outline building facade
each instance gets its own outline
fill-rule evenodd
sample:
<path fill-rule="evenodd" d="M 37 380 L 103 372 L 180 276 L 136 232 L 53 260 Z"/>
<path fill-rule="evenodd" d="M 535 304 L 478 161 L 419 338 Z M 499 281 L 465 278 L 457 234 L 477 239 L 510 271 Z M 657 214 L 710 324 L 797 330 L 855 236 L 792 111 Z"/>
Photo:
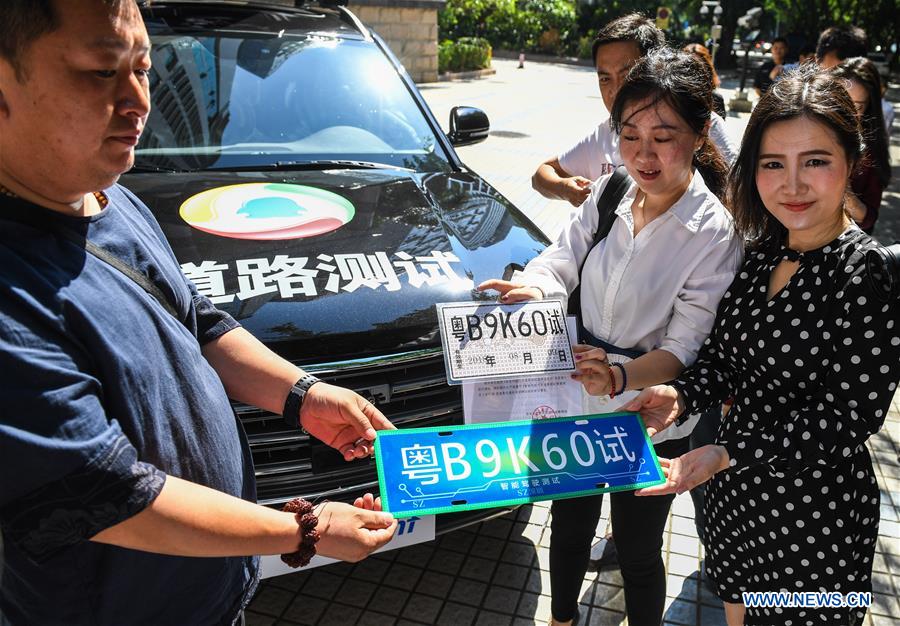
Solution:
<path fill-rule="evenodd" d="M 403 64 L 416 83 L 437 81 L 438 61 L 437 55 L 438 35 L 437 14 L 444 6 L 446 0 L 351 0 L 348 7 L 369 27 L 379 34 L 387 43 Z"/>

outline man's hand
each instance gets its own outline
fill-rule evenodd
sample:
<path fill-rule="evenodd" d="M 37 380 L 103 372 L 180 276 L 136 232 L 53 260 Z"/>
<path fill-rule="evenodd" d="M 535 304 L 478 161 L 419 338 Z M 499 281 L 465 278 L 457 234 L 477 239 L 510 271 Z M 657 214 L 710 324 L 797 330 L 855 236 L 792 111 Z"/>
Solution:
<path fill-rule="evenodd" d="M 571 375 L 573 379 L 581 382 L 588 394 L 596 396 L 602 396 L 609 395 L 615 382 L 610 375 L 610 369 L 607 354 L 603 349 L 584 344 L 578 344 L 573 347 L 576 363 L 577 372 Z"/>
<path fill-rule="evenodd" d="M 591 193 L 591 188 L 592 181 L 579 176 L 564 178 L 559 182 L 559 195 L 575 207 L 580 207 Z"/>
<path fill-rule="evenodd" d="M 373 443 L 376 437 L 376 430 L 396 429 L 389 420 L 372 404 L 351 390 L 321 382 L 317 382 L 310 387 L 302 403 L 300 414 L 300 423 L 305 430 L 321 441 L 341 452 L 347 461 L 368 456 L 374 449 Z"/>
<path fill-rule="evenodd" d="M 316 511 L 319 521 L 316 528 L 320 535 L 320 539 L 316 546 L 317 554 L 328 557 L 350 562 L 360 561 L 392 539 L 398 523 L 390 514 L 380 511 L 381 506 L 380 499 L 372 499 L 371 493 L 363 497 L 356 500 L 362 506 L 357 506 L 336 502 L 328 502 Z"/>
<path fill-rule="evenodd" d="M 209 557 L 282 554 L 297 550 L 301 533 L 295 514 L 275 510 L 169 475 L 160 493 L 146 508 L 131 517 L 94 535 L 91 541 L 160 554 L 184 556 Z M 323 537 L 318 552 L 323 555 L 346 560 L 359 560 L 389 541 L 397 525 L 390 514 L 381 512 L 381 500 L 367 494 L 358 499 L 359 507 L 338 503 L 329 503 L 315 508 L 320 520 L 317 529 Z"/>
<path fill-rule="evenodd" d="M 498 301 L 507 304 L 533 300 L 541 300 L 543 297 L 541 290 L 535 287 L 529 287 L 508 281 L 497 279 L 490 279 L 477 286 L 478 291 L 496 290 L 501 294 Z"/>
<path fill-rule="evenodd" d="M 646 388 L 632 401 L 622 407 L 621 410 L 626 411 L 639 412 L 646 426 L 648 435 L 652 436 L 670 426 L 684 410 L 683 402 L 677 390 L 669 385 L 656 385 Z"/>
<path fill-rule="evenodd" d="M 726 449 L 722 446 L 710 444 L 695 449 L 675 459 L 659 459 L 667 480 L 665 484 L 638 490 L 634 493 L 639 496 L 652 495 L 666 495 L 674 493 L 681 494 L 709 480 L 713 475 L 728 468 L 730 459 Z"/>
<path fill-rule="evenodd" d="M 559 162 L 558 158 L 552 158 L 539 165 L 532 178 L 532 187 L 542 195 L 548 198 L 566 200 L 576 207 L 580 207 L 590 194 L 590 188 L 592 181 L 580 176 L 574 176 L 564 169 Z"/>
<path fill-rule="evenodd" d="M 94 535 L 91 541 L 159 554 L 198 557 L 212 557 L 281 554 L 296 551 L 300 541 L 300 531 L 295 514 L 275 510 L 169 475 L 160 493 L 146 508 L 129 518 Z M 381 500 L 365 493 L 353 506 L 341 503 L 327 503 L 314 509 L 320 520 L 317 526 L 321 538 L 316 551 L 325 556 L 350 561 L 358 561 L 388 542 L 394 534 L 397 524 L 389 513 L 381 512 Z"/>

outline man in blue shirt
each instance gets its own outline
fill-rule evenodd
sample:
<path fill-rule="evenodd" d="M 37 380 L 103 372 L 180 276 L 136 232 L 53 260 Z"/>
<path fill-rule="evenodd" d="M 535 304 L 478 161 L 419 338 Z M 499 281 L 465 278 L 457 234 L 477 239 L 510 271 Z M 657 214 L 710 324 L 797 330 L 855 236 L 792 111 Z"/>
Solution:
<path fill-rule="evenodd" d="M 312 434 L 343 452 L 347 460 L 369 454 L 376 430 L 393 427 L 377 409 L 353 392 L 307 378 L 301 370 L 273 354 L 187 282 L 150 211 L 115 180 L 133 165 L 134 151 L 149 111 L 149 38 L 134 0 L 4 0 L 0 8 L 0 395 L 0 517 L 5 552 L 0 590 L 0 622 L 16 624 L 232 624 L 257 585 L 257 554 L 295 553 L 304 541 L 296 515 L 257 506 L 248 442 L 230 407 L 229 397 L 278 413 L 289 413 Z M 390 540 L 397 523 L 368 503 L 362 508 L 331 502 L 318 509 L 319 554 L 356 561 Z M 88 249 L 92 245 L 136 270 L 138 279 L 130 277 Z"/>

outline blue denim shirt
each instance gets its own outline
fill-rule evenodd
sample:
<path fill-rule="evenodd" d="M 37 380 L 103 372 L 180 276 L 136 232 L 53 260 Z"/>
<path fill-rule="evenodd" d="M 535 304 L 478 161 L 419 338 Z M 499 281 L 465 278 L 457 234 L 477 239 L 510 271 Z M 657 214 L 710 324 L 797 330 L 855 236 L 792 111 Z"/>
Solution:
<path fill-rule="evenodd" d="M 0 592 L 0 612 L 13 624 L 230 624 L 249 598 L 258 578 L 255 558 L 186 558 L 151 554 L 87 541 L 95 534 L 140 512 L 158 495 L 169 474 L 249 500 L 256 500 L 250 449 L 217 374 L 202 355 L 200 346 L 239 326 L 229 315 L 219 311 L 187 281 L 149 210 L 122 187 L 107 189 L 108 205 L 100 214 L 84 218 L 65 216 L 16 199 L 0 196 L 0 519 L 5 554 Z M 46 230 L 2 218 L 16 212 L 39 216 L 77 231 L 150 277 L 176 308 L 178 320 L 128 277 L 78 246 Z"/>

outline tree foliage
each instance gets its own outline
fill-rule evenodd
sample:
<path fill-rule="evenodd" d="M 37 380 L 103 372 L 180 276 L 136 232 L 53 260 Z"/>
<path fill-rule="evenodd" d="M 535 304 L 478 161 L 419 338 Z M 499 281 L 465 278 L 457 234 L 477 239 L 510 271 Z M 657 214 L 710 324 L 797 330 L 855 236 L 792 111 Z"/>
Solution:
<path fill-rule="evenodd" d="M 765 8 L 773 16 L 780 19 L 782 32 L 795 32 L 804 34 L 812 44 L 816 41 L 820 32 L 830 26 L 859 26 L 865 30 L 869 38 L 870 50 L 874 50 L 877 45 L 888 47 L 892 44 L 900 42 L 900 7 L 895 0 L 767 0 Z"/>
<path fill-rule="evenodd" d="M 445 40 L 440 42 L 438 50 L 438 71 L 442 73 L 476 70 L 490 67 L 492 54 L 492 49 L 490 44 L 486 39 L 474 37 L 461 37 L 455 40 Z"/>
<path fill-rule="evenodd" d="M 494 47 L 530 51 L 589 55 L 590 40 L 602 26 L 611 20 L 634 11 L 653 17 L 659 6 L 666 6 L 671 14 L 666 36 L 673 45 L 680 45 L 688 41 L 705 41 L 711 34 L 712 15 L 701 16 L 702 0 L 594 0 L 593 4 L 571 0 L 447 0 L 445 7 L 439 14 L 440 39 L 453 39 L 463 36 L 479 36 L 488 39 Z M 895 43 L 900 47 L 900 7 L 897 0 L 719 0 L 723 10 L 719 20 L 722 27 L 717 67 L 733 65 L 732 43 L 735 38 L 743 38 L 749 30 L 738 27 L 738 19 L 754 6 L 766 9 L 760 28 L 762 37 L 768 39 L 775 35 L 776 23 L 781 34 L 794 33 L 804 36 L 808 43 L 815 43 L 821 30 L 833 25 L 858 25 L 867 31 L 872 51 L 878 45 L 888 48 Z"/>
<path fill-rule="evenodd" d="M 471 36 L 486 38 L 494 47 L 516 50 L 547 52 L 557 54 L 569 53 L 577 44 L 578 38 L 575 0 L 448 0 L 444 8 L 438 15 L 439 36 L 440 40 Z"/>

